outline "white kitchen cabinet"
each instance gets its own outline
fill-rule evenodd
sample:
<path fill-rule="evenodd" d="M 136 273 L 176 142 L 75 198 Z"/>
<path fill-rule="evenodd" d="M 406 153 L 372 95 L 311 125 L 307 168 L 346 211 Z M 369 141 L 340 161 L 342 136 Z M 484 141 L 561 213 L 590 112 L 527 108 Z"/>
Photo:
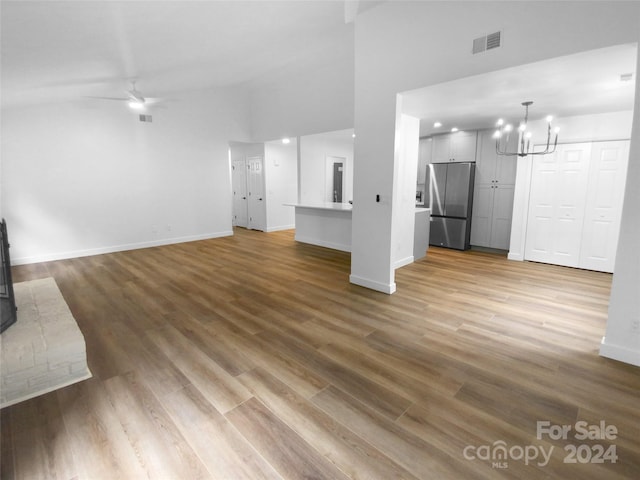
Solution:
<path fill-rule="evenodd" d="M 473 209 L 472 214 L 471 239 L 472 245 L 504 250 L 508 250 L 510 239 L 517 157 L 497 155 L 492 130 L 478 132 L 478 147 L 477 151 Z M 509 140 L 508 150 L 514 150 L 517 146 L 517 135 Z"/>
<path fill-rule="evenodd" d="M 431 163 L 466 162 L 476 162 L 476 153 L 477 131 L 460 131 L 458 132 L 433 136 L 432 156 Z"/>
<path fill-rule="evenodd" d="M 628 141 L 610 141 L 559 145 L 554 154 L 534 157 L 529 205 L 524 259 L 535 261 L 608 272 L 613 272 L 618 239 L 628 159 Z"/>

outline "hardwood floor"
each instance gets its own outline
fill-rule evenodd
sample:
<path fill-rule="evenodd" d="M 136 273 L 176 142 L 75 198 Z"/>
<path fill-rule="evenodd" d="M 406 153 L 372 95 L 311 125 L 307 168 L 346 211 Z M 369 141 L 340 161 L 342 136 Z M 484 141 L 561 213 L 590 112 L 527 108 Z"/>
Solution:
<path fill-rule="evenodd" d="M 611 275 L 533 263 L 511 262 L 496 254 L 431 248 L 426 258 L 397 271 L 398 293 L 389 296 L 349 284 L 349 254 L 294 242 L 292 232 L 265 233 L 238 229 L 232 237 L 13 268 L 15 282 L 54 276 L 85 337 L 92 379 L 1 410 L 1 471 L 3 479 L 63 478 L 68 479 L 295 479 L 299 478 L 336 479 L 492 479 L 621 479 L 640 478 L 640 369 L 597 356 L 604 335 Z M 577 421 L 616 426 L 616 439 L 576 440 Z M 566 439 L 537 438 L 537 421 L 573 426 Z M 616 447 L 617 463 L 579 463 L 597 456 L 599 445 Z M 502 445 L 508 450 L 505 459 L 484 459 Z M 576 445 L 578 463 L 563 463 Z"/>

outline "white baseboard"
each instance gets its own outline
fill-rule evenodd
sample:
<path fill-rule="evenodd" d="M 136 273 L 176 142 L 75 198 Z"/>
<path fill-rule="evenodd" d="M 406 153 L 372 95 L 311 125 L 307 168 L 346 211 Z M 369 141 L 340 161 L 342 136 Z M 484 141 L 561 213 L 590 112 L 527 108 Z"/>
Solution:
<path fill-rule="evenodd" d="M 289 230 L 295 229 L 295 224 L 290 224 L 292 225 L 287 225 L 272 227 L 268 227 L 266 231 L 267 233 L 272 232 L 278 231 Z"/>
<path fill-rule="evenodd" d="M 508 255 L 508 260 L 520 261 L 524 261 L 524 258 L 522 254 L 517 253 L 513 253 L 509 252 Z"/>
<path fill-rule="evenodd" d="M 397 269 L 410 264 L 414 262 L 414 256 L 410 256 L 403 259 L 399 260 L 394 263 L 394 269 Z"/>
<path fill-rule="evenodd" d="M 600 352 L 600 356 L 623 362 L 631 365 L 640 366 L 640 350 L 635 350 L 624 346 L 607 343 L 606 337 L 603 337 L 601 343 Z"/>
<path fill-rule="evenodd" d="M 389 294 L 393 294 L 396 290 L 396 283 L 386 284 L 372 280 L 363 278 L 352 274 L 349 278 L 350 282 L 357 285 L 361 286 L 384 293 Z"/>
<path fill-rule="evenodd" d="M 206 234 L 181 237 L 128 244 L 65 252 L 61 252 L 25 257 L 11 258 L 11 265 L 22 265 L 75 258 L 139 249 L 181 243 L 210 239 L 233 235 L 233 231 L 225 231 Z"/>

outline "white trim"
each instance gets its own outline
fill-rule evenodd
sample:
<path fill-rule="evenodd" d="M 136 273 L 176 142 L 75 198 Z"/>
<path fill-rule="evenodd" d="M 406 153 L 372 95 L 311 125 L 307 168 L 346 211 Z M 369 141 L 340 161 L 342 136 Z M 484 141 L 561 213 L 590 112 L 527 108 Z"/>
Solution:
<path fill-rule="evenodd" d="M 524 258 L 522 254 L 520 253 L 513 253 L 509 252 L 507 258 L 509 259 L 507 260 L 524 261 Z"/>
<path fill-rule="evenodd" d="M 83 257 L 117 252 L 131 250 L 182 243 L 216 238 L 233 235 L 233 230 L 220 232 L 173 238 L 153 241 L 128 244 L 74 251 L 53 253 L 49 254 L 26 257 L 11 258 L 11 265 L 21 265 Z"/>
<path fill-rule="evenodd" d="M 394 269 L 397 269 L 410 264 L 414 262 L 414 257 L 413 255 L 397 261 L 394 264 Z"/>
<path fill-rule="evenodd" d="M 295 224 L 290 224 L 292 225 L 287 225 L 272 227 L 267 228 L 266 232 L 271 232 L 287 230 L 295 229 Z"/>
<path fill-rule="evenodd" d="M 367 279 L 351 274 L 349 278 L 350 282 L 354 284 L 384 293 L 389 294 L 393 294 L 396 290 L 396 283 L 394 282 L 390 284 L 385 284 L 372 280 Z"/>
<path fill-rule="evenodd" d="M 640 351 L 631 349 L 627 347 L 618 345 L 611 344 L 606 342 L 606 337 L 603 337 L 601 342 L 600 353 L 599 351 L 600 356 L 605 357 L 640 367 Z"/>

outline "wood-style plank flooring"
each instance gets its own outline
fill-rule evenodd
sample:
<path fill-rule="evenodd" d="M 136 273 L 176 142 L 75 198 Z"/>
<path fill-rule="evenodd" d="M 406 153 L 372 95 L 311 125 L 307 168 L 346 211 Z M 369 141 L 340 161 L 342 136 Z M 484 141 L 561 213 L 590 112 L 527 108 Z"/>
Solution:
<path fill-rule="evenodd" d="M 397 271 L 397 293 L 390 296 L 349 284 L 349 254 L 294 242 L 293 231 L 266 233 L 237 229 L 232 237 L 25 266 L 14 267 L 15 282 L 54 276 L 85 337 L 92 379 L 1 410 L 1 471 L 3 479 L 301 479 L 492 479 L 640 479 L 640 369 L 598 356 L 598 348 L 605 330 L 611 275 L 526 262 L 513 262 L 492 253 L 431 248 L 426 258 Z M 576 441 L 573 428 L 567 439 L 536 438 L 538 421 L 574 426 L 579 421 L 616 426 L 616 439 Z M 617 463 L 563 463 L 572 445 L 586 444 L 575 458 L 582 461 L 597 457 L 598 443 L 606 449 L 615 444 Z M 507 459 L 485 459 L 501 445 L 507 449 Z M 538 457 L 527 462 L 518 454 L 535 449 Z M 539 447 L 552 454 L 545 465 Z"/>

